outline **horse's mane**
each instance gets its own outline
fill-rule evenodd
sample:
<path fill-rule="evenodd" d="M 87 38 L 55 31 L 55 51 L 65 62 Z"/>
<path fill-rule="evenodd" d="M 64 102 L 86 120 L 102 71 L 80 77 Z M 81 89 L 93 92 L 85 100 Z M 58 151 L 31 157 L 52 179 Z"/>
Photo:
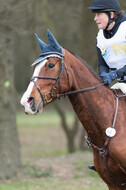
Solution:
<path fill-rule="evenodd" d="M 73 53 L 70 53 L 82 62 L 81 63 L 85 65 L 94 76 L 95 77 L 99 80 L 100 80 L 100 78 L 96 73 L 90 66 L 91 65 L 88 65 L 86 61 L 81 58 Z M 116 90 L 115 93 L 117 93 L 119 95 L 123 95 L 123 94 L 120 90 Z M 123 100 L 126 102 L 126 99 Z M 109 89 L 112 91 L 110 88 Z"/>
<path fill-rule="evenodd" d="M 83 63 L 89 70 L 94 76 L 95 77 L 99 80 L 100 80 L 100 79 L 94 70 L 88 65 L 86 61 L 81 58 L 77 55 L 72 52 L 70 53 L 73 55 Z"/>

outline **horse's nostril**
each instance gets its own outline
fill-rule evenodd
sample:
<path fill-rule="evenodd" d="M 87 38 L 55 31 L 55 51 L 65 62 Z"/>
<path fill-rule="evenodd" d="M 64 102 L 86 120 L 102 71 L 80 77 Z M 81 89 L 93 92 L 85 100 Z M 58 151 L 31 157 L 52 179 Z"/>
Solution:
<path fill-rule="evenodd" d="M 27 103 L 31 104 L 30 105 L 30 107 L 33 107 L 35 102 L 33 97 L 30 97 L 27 101 Z"/>

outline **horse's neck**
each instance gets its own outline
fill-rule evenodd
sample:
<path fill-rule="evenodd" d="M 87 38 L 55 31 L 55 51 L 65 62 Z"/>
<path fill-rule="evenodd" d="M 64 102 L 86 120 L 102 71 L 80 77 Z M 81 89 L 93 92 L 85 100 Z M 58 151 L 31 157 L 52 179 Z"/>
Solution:
<path fill-rule="evenodd" d="M 100 141 L 100 135 L 102 137 L 100 145 L 104 141 L 105 135 L 105 130 L 106 126 L 110 127 L 112 123 L 112 122 L 111 118 L 109 121 L 108 116 L 109 114 L 113 114 L 113 107 L 114 97 L 113 99 L 112 93 L 109 89 L 103 86 L 95 90 L 82 93 L 70 96 L 69 98 L 78 117 L 84 127 L 89 135 L 96 143 L 97 145 L 96 139 L 99 139 L 98 141 Z M 74 78 L 73 79 L 73 84 L 72 89 L 76 90 L 94 86 L 100 83 L 100 80 L 92 74 L 90 70 L 85 66 L 81 63 L 80 65 L 78 61 L 78 66 L 73 67 Z"/>

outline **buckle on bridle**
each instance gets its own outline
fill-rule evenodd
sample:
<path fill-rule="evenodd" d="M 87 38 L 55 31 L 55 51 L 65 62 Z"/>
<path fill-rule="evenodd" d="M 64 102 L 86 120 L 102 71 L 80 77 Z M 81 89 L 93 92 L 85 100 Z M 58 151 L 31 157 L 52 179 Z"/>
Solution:
<path fill-rule="evenodd" d="M 52 100 L 51 92 L 47 92 L 44 96 L 44 98 L 46 102 L 46 103 L 50 103 Z M 50 96 L 50 100 L 47 95 L 49 94 Z"/>

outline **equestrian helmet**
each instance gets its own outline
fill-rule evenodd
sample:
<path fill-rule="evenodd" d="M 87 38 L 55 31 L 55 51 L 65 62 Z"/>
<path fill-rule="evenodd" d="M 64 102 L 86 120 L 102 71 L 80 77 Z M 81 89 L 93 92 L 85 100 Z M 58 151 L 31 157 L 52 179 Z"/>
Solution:
<path fill-rule="evenodd" d="M 92 4 L 93 5 L 87 8 L 88 9 L 92 10 L 92 12 L 112 12 L 110 11 L 114 12 L 118 12 L 121 11 L 120 6 L 120 4 L 118 0 L 94 0 Z"/>

